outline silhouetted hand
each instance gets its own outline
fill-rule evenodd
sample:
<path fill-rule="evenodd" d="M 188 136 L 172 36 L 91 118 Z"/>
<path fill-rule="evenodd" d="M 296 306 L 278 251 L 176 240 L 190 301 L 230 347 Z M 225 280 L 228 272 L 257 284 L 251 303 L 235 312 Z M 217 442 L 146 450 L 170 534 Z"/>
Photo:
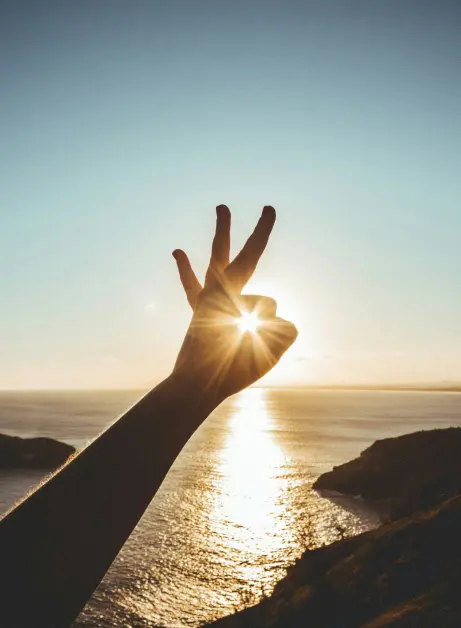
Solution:
<path fill-rule="evenodd" d="M 227 206 L 221 205 L 217 207 L 216 230 L 212 246 L 211 258 L 203 288 L 196 276 L 184 251 L 178 249 L 173 252 L 187 298 L 193 310 L 193 317 L 179 354 L 173 373 L 186 375 L 220 401 L 252 384 L 271 369 L 296 339 L 297 331 L 294 325 L 276 316 L 276 302 L 269 297 L 241 295 L 241 291 L 252 275 L 266 246 L 276 218 L 275 209 L 269 206 L 265 206 L 254 231 L 238 255 L 229 264 L 231 215 Z M 243 331 L 239 322 L 242 316 L 250 313 L 256 327 L 251 331 Z"/>

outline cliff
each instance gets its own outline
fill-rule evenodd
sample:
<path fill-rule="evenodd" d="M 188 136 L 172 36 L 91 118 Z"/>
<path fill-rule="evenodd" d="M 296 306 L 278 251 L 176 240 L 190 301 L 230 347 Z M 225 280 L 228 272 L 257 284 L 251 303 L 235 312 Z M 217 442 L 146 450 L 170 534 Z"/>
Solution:
<path fill-rule="evenodd" d="M 213 623 L 218 628 L 268 627 L 281 628 L 385 628 L 433 628 L 438 627 L 453 628 L 461 626 L 461 536 L 459 532 L 461 524 L 461 429 L 453 429 L 422 432 L 376 442 L 357 459 L 339 467 L 319 478 L 315 487 L 359 495 L 386 505 L 389 521 L 377 529 L 319 549 L 306 551 L 277 585 L 272 595 L 255 606 Z"/>
<path fill-rule="evenodd" d="M 53 470 L 60 466 L 75 452 L 75 448 L 70 445 L 55 440 L 50 438 L 41 437 L 35 438 L 22 438 L 0 434 L 0 469 L 23 468 Z"/>
<path fill-rule="evenodd" d="M 331 490 L 350 495 L 360 496 L 365 499 L 374 502 L 380 511 L 386 513 L 388 519 L 393 520 L 436 505 L 448 498 L 461 493 L 461 428 L 422 431 L 397 437 L 377 441 L 363 452 L 358 458 L 335 468 L 319 477 L 313 488 L 320 490 Z"/>

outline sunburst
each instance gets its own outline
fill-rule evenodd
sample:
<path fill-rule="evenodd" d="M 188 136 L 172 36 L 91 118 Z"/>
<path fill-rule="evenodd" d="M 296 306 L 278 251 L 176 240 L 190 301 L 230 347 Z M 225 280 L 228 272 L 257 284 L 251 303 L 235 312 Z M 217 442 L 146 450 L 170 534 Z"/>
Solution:
<path fill-rule="evenodd" d="M 248 333 L 255 334 L 261 324 L 261 321 L 255 311 L 250 312 L 242 312 L 241 317 L 237 319 L 236 323 L 239 329 L 243 333 Z"/>

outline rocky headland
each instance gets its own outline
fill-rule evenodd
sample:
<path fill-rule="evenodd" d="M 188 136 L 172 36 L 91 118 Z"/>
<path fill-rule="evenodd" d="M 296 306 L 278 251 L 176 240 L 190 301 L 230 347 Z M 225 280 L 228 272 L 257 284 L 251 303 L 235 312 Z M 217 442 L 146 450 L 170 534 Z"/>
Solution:
<path fill-rule="evenodd" d="M 27 438 L 0 434 L 0 469 L 33 469 L 54 470 L 60 466 L 75 452 L 75 448 L 65 443 L 47 437 Z"/>

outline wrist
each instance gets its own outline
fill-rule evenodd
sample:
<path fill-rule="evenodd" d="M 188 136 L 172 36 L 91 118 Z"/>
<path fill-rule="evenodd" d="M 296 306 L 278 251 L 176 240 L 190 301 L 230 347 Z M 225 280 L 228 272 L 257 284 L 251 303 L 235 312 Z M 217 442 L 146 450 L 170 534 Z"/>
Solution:
<path fill-rule="evenodd" d="M 195 413 L 203 416 L 202 421 L 225 399 L 219 396 L 217 386 L 212 384 L 203 374 L 191 369 L 175 369 L 164 381 L 162 385 L 177 399 L 184 403 L 184 407 L 187 412 Z"/>

